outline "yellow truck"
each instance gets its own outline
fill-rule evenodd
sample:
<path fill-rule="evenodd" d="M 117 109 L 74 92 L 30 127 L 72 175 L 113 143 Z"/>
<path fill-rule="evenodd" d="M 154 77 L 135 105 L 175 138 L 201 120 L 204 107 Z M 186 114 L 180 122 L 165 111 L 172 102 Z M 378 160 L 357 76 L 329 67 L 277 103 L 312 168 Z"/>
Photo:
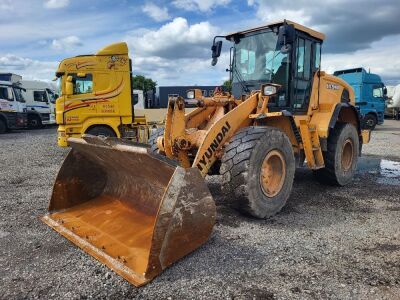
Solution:
<path fill-rule="evenodd" d="M 157 127 L 163 123 L 166 115 L 166 109 L 145 109 L 139 102 L 141 93 L 136 93 L 132 88 L 132 64 L 129 58 L 127 44 L 122 42 L 107 46 L 93 55 L 83 55 L 65 59 L 60 63 L 56 73 L 56 77 L 61 95 L 56 102 L 56 121 L 58 125 L 58 145 L 63 147 L 68 146 L 67 139 L 71 137 L 80 137 L 84 134 L 89 134 L 99 136 L 126 138 L 146 143 L 152 129 Z"/>

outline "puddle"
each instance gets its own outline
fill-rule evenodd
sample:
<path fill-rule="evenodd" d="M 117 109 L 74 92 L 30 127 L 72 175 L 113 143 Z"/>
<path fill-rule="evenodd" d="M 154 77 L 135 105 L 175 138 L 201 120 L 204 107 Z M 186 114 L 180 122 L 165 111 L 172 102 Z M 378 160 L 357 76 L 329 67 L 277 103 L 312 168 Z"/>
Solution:
<path fill-rule="evenodd" d="M 366 173 L 378 176 L 377 181 L 378 183 L 392 185 L 400 185 L 400 162 L 389 160 L 377 158 L 365 157 L 360 157 L 358 163 L 357 172 L 360 174 L 364 174 Z"/>

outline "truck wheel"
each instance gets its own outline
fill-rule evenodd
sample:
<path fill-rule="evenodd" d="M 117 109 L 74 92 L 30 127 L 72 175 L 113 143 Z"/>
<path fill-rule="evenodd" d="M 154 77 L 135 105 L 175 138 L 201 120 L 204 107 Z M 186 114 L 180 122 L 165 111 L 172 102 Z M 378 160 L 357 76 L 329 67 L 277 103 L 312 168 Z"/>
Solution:
<path fill-rule="evenodd" d="M 377 117 L 375 115 L 371 114 L 367 114 L 362 120 L 362 127 L 363 129 L 374 130 L 377 124 Z"/>
<path fill-rule="evenodd" d="M 7 127 L 5 121 L 2 119 L 0 119 L 0 134 L 4 134 L 7 130 Z"/>
<path fill-rule="evenodd" d="M 90 128 L 84 133 L 96 136 L 111 137 L 117 137 L 117 136 L 114 131 L 110 128 L 105 126 L 97 126 Z"/>
<path fill-rule="evenodd" d="M 327 151 L 323 153 L 325 165 L 325 167 L 315 171 L 316 178 L 321 182 L 336 185 L 343 186 L 351 182 L 356 171 L 359 152 L 359 139 L 356 128 L 352 124 L 348 123 L 346 124 L 342 123 L 335 126 L 335 127 L 328 137 L 328 147 Z"/>
<path fill-rule="evenodd" d="M 290 195 L 293 183 L 295 168 L 295 160 L 291 143 L 286 134 L 277 128 L 267 127 L 246 127 L 237 132 L 232 138 L 226 147 L 225 152 L 222 158 L 220 173 L 223 177 L 223 183 L 222 187 L 232 201 L 235 207 L 244 212 L 252 216 L 259 218 L 266 218 L 274 215 L 280 211 L 285 204 Z"/>
<path fill-rule="evenodd" d="M 158 147 L 157 145 L 157 141 L 158 137 L 160 137 L 164 135 L 164 128 L 157 128 L 150 136 L 148 142 L 151 148 L 151 151 L 154 153 L 160 154 L 164 154 L 164 152 L 161 152 Z"/>
<path fill-rule="evenodd" d="M 33 129 L 38 129 L 43 127 L 40 117 L 36 115 L 33 115 L 28 117 L 28 128 Z"/>

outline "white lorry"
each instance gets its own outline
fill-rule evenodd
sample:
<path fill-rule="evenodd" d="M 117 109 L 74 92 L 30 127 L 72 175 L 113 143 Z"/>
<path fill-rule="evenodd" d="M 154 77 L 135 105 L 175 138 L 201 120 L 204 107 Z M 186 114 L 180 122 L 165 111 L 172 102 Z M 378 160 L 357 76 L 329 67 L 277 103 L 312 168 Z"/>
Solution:
<path fill-rule="evenodd" d="M 21 80 L 22 87 L 26 90 L 22 93 L 26 101 L 28 117 L 28 127 L 33 128 L 40 128 L 46 125 L 56 124 L 55 117 L 55 103 L 57 96 L 55 92 L 54 87 L 49 83 L 41 81 L 31 80 Z"/>
<path fill-rule="evenodd" d="M 13 129 L 25 128 L 27 125 L 27 111 L 25 102 L 24 98 L 22 94 L 23 89 L 19 83 L 19 82 L 4 81 L 0 81 L 0 134 L 1 134 Z"/>
<path fill-rule="evenodd" d="M 393 86 L 386 86 L 387 90 L 387 97 L 386 104 L 385 115 L 392 117 L 398 120 L 400 119 L 400 83 L 399 85 Z"/>

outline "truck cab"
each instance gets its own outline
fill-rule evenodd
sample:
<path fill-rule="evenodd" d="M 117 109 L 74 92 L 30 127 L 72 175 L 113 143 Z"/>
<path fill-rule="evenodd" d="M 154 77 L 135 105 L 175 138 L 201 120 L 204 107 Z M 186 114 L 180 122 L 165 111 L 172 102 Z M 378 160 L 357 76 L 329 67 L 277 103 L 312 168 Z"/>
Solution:
<path fill-rule="evenodd" d="M 385 101 L 386 88 L 379 75 L 368 72 L 363 68 L 357 68 L 353 69 L 350 69 L 335 71 L 334 75 L 344 80 L 351 85 L 354 91 L 355 95 L 356 106 L 360 113 L 361 119 L 361 124 L 363 128 L 373 130 L 376 125 L 380 125 L 384 123 Z"/>
<path fill-rule="evenodd" d="M 41 81 L 31 80 L 21 80 L 22 87 L 26 90 L 22 93 L 26 101 L 28 120 L 28 126 L 31 128 L 39 128 L 45 125 L 55 124 L 55 105 L 56 95 L 53 87 L 49 83 Z"/>
<path fill-rule="evenodd" d="M 27 117 L 25 100 L 22 94 L 23 89 L 19 83 L 17 82 L 14 83 L 9 81 L 0 81 L 0 134 L 13 129 L 25 128 L 27 125 Z"/>

